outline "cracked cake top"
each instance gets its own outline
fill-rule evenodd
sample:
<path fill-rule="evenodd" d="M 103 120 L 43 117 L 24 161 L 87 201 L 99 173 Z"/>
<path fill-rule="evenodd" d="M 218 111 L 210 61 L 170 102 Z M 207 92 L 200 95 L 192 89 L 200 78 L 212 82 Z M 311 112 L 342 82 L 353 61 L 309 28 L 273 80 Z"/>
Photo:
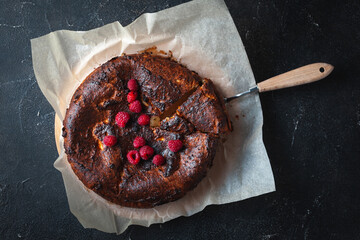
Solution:
<path fill-rule="evenodd" d="M 222 98 L 218 93 L 210 80 L 203 79 L 197 74 L 170 58 L 144 53 L 131 55 L 124 55 L 110 60 L 94 70 L 82 83 L 75 92 L 72 98 L 63 123 L 64 146 L 68 161 L 76 175 L 85 186 L 109 201 L 127 207 L 148 208 L 179 199 L 196 186 L 206 174 L 212 163 L 220 137 L 230 131 L 231 127 Z"/>

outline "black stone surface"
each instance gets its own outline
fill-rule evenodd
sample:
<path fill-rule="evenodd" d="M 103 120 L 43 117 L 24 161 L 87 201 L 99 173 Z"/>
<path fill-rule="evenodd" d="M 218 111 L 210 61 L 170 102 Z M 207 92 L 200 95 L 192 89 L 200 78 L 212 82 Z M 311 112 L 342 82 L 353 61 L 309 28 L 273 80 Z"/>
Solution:
<path fill-rule="evenodd" d="M 360 27 L 360 4 L 359 0 L 339 1 L 257 0 L 226 0 L 227 5 L 243 40 L 255 77 L 259 81 L 309 63 L 323 61 L 334 65 L 336 70 L 326 79 L 313 84 L 261 94 L 264 119 L 264 141 L 272 164 L 277 188 L 276 192 L 239 202 L 217 206 L 210 206 L 194 216 L 179 218 L 164 224 L 157 224 L 150 227 L 130 226 L 123 235 L 107 234 L 91 229 L 84 229 L 70 212 L 61 175 L 52 165 L 57 156 L 54 137 L 54 112 L 42 94 L 36 82 L 32 68 L 30 39 L 61 29 L 78 30 L 87 30 L 118 20 L 125 26 L 145 12 L 153 12 L 177 5 L 183 1 L 158 0 L 146 1 L 101 1 L 97 0 L 75 1 L 66 0 L 62 1 L 1 1 L 0 3 L 0 209 L 0 239 L 360 239 Z"/>

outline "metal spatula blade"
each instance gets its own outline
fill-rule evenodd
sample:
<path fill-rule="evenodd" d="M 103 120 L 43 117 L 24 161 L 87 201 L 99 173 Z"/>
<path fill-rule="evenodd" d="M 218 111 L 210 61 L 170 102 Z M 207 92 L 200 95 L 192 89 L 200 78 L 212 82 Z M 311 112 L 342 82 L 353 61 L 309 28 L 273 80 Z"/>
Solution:
<path fill-rule="evenodd" d="M 233 100 L 241 97 L 250 93 L 257 92 L 263 92 L 275 90 L 306 84 L 320 80 L 326 77 L 331 73 L 334 68 L 331 64 L 325 63 L 314 63 L 290 71 L 276 76 L 258 83 L 255 87 L 253 87 L 248 90 L 230 97 L 224 98 L 226 104 L 227 103 Z"/>

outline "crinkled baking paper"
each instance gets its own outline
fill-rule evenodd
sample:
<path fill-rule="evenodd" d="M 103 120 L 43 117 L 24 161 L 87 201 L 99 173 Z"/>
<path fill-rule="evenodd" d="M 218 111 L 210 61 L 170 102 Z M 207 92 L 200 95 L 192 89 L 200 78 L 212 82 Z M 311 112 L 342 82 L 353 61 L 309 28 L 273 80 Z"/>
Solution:
<path fill-rule="evenodd" d="M 240 36 L 225 4 L 222 0 L 197 0 L 155 13 L 146 13 L 124 28 L 118 21 L 92 30 L 79 32 L 64 30 L 52 32 L 44 36 L 31 40 L 33 66 L 39 87 L 56 112 L 55 123 L 56 140 L 59 156 L 54 165 L 62 174 L 71 211 L 85 228 L 94 228 L 106 232 L 122 233 L 131 224 L 146 226 L 156 223 L 162 223 L 181 216 L 190 216 L 202 210 L 207 206 L 213 204 L 222 204 L 238 201 L 276 190 L 270 163 L 262 139 L 262 126 L 263 122 L 261 106 L 257 94 L 248 95 L 227 105 L 234 130 L 228 137 L 226 142 L 218 149 L 213 166 L 207 175 L 196 188 L 180 200 L 149 209 L 135 209 L 118 206 L 107 201 L 84 187 L 73 172 L 67 161 L 61 134 L 62 123 L 67 107 L 74 92 L 85 77 L 94 69 L 110 59 L 123 53 L 131 54 L 153 46 L 166 52 L 172 51 L 174 57 L 183 64 L 203 77 L 212 79 L 217 87 L 224 96 L 231 96 L 255 85 L 253 74 Z"/>

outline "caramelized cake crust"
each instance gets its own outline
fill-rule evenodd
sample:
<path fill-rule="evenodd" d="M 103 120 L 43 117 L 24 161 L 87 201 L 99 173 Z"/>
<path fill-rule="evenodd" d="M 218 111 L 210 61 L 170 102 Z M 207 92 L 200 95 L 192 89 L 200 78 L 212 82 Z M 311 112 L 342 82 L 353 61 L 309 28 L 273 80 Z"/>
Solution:
<path fill-rule="evenodd" d="M 104 198 L 116 204 L 128 207 L 143 208 L 149 208 L 179 199 L 196 186 L 206 174 L 213 161 L 219 140 L 219 135 L 229 132 L 230 127 L 222 99 L 216 92 L 210 80 L 204 80 L 194 72 L 169 58 L 152 55 L 148 53 L 143 53 L 113 58 L 96 69 L 85 79 L 75 92 L 72 98 L 63 123 L 64 146 L 68 161 L 76 175 L 85 186 Z M 157 166 L 149 160 L 142 160 L 136 165 L 130 164 L 126 157 L 128 152 L 135 149 L 132 143 L 136 136 L 142 136 L 155 151 L 155 154 L 161 154 L 167 160 L 163 166 Z M 129 79 L 136 79 L 139 85 L 139 98 L 142 103 L 142 113 L 130 113 L 126 96 L 129 92 L 126 86 Z M 145 113 L 151 116 L 162 117 L 158 127 L 140 126 L 136 121 L 139 116 Z M 125 128 L 119 127 L 115 121 L 116 114 L 121 111 L 129 112 L 131 117 Z M 184 143 L 181 151 L 174 153 L 167 148 L 167 141 L 179 139 Z M 111 147 L 105 146 L 103 140 L 106 135 L 115 135 L 118 143 Z M 179 104 L 178 113 L 172 114 Z M 172 115 L 164 117 L 164 113 Z M 189 96 L 186 100 L 182 98 Z"/>

